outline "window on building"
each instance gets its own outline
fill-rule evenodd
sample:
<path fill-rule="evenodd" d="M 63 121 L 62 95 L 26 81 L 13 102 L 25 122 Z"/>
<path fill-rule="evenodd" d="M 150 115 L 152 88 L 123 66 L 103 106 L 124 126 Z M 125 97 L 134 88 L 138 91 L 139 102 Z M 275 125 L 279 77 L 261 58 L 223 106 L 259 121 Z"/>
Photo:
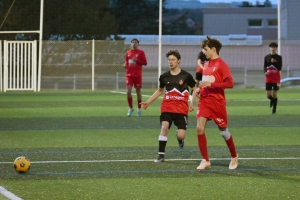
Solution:
<path fill-rule="evenodd" d="M 248 21 L 248 25 L 250 28 L 254 28 L 258 27 L 258 28 L 262 27 L 262 19 L 249 19 Z"/>
<path fill-rule="evenodd" d="M 268 19 L 268 27 L 277 27 L 278 25 L 277 19 Z"/>

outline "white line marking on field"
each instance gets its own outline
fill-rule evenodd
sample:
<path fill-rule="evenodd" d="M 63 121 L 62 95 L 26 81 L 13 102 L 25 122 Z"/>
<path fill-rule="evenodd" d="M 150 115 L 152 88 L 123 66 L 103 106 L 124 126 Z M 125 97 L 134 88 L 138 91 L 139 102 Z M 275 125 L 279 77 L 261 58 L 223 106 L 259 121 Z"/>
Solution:
<path fill-rule="evenodd" d="M 112 93 L 125 94 L 127 94 L 127 92 L 113 91 L 109 91 Z M 144 97 L 151 97 L 151 95 L 141 95 Z M 136 96 L 136 93 L 133 93 L 131 94 Z M 164 97 L 160 97 L 158 98 L 162 98 Z"/>
<path fill-rule="evenodd" d="M 17 196 L 4 188 L 0 186 L 0 193 L 6 197 L 11 200 L 23 200 Z"/>
<path fill-rule="evenodd" d="M 142 159 L 138 160 L 83 160 L 65 161 L 36 161 L 30 162 L 33 164 L 38 164 L 57 163 L 102 163 L 121 162 L 154 162 L 152 161 L 156 159 Z M 282 158 L 239 158 L 239 160 L 300 160 L 300 157 L 284 157 Z M 164 160 L 171 161 L 198 161 L 202 159 L 200 158 L 198 159 L 166 159 Z M 230 158 L 210 158 L 210 160 L 230 160 Z M 14 162 L 0 162 L 0 164 L 11 164 Z"/>
<path fill-rule="evenodd" d="M 245 101 L 249 101 L 247 102 L 252 101 L 256 102 L 259 101 L 270 101 L 269 99 L 265 98 L 263 99 L 227 99 L 227 101 L 240 101 L 238 102 Z M 300 101 L 300 99 L 290 99 L 280 98 L 281 101 Z M 112 93 L 123 94 L 127 94 L 127 92 L 115 91 L 109 91 Z M 151 95 L 143 95 L 141 96 L 147 97 L 151 97 Z M 136 96 L 136 93 L 133 93 L 131 94 Z M 162 98 L 164 97 L 160 97 L 158 98 Z"/>

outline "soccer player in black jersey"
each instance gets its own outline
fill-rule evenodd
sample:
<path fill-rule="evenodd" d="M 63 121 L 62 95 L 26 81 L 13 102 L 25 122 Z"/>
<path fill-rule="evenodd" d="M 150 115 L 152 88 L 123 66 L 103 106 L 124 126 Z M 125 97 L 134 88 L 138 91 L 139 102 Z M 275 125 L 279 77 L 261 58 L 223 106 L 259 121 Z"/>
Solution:
<path fill-rule="evenodd" d="M 141 102 L 141 107 L 145 109 L 155 100 L 162 94 L 165 88 L 165 93 L 161 105 L 161 116 L 160 114 L 161 129 L 159 137 L 159 149 L 158 153 L 159 155 L 155 162 L 163 162 L 164 160 L 166 144 L 167 144 L 167 135 L 170 128 L 173 122 L 177 127 L 177 138 L 180 149 L 184 147 L 184 138 L 185 138 L 188 121 L 188 112 L 193 110 L 193 106 L 188 106 L 189 92 L 189 86 L 195 92 L 196 88 L 195 85 L 195 81 L 192 75 L 186 71 L 181 69 L 179 66 L 181 59 L 180 53 L 176 50 L 169 50 L 166 54 L 167 59 L 169 64 L 170 70 L 160 75 L 159 82 L 159 87 L 149 99 L 145 102 Z"/>
<path fill-rule="evenodd" d="M 280 81 L 280 72 L 282 68 L 282 58 L 281 56 L 277 54 L 277 47 L 278 47 L 277 43 L 273 42 L 269 44 L 270 50 L 270 54 L 266 55 L 264 59 L 264 69 L 266 88 L 266 94 L 268 99 L 270 99 L 270 107 L 273 107 L 272 112 L 272 114 L 275 114 L 276 112 L 278 98 L 277 97 L 277 93 L 279 89 Z"/>

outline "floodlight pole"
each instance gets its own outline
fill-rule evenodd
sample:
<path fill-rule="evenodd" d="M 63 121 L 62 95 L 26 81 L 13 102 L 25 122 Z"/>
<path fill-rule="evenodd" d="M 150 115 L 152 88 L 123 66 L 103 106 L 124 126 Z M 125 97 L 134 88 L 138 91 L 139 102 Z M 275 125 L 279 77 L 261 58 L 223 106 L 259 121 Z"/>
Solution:
<path fill-rule="evenodd" d="M 278 0 L 277 11 L 277 16 L 278 16 L 277 20 L 278 26 L 277 25 L 278 29 L 278 46 L 277 51 L 280 56 L 281 54 L 281 4 L 280 6 L 281 0 Z"/>
<path fill-rule="evenodd" d="M 38 87 L 37 91 L 40 91 L 41 87 L 41 71 L 42 55 L 42 45 L 43 29 L 43 16 L 44 0 L 41 0 L 40 7 L 40 23 L 39 40 L 39 52 L 38 69 Z"/>
<path fill-rule="evenodd" d="M 159 0 L 159 31 L 158 46 L 158 79 L 161 74 L 161 59 L 162 47 L 162 43 L 161 45 L 162 41 L 162 0 Z M 159 83 L 158 84 L 159 86 Z"/>

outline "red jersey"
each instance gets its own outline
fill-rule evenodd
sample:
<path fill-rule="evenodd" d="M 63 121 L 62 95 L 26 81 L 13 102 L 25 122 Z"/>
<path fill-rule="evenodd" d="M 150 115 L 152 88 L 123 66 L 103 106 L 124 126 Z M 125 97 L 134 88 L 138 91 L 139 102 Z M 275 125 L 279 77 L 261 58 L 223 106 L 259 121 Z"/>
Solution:
<path fill-rule="evenodd" d="M 233 81 L 232 76 L 230 70 L 228 66 L 221 58 L 217 58 L 217 59 L 210 60 L 204 64 L 203 74 L 202 79 L 202 81 L 207 81 L 211 82 L 211 87 L 207 88 L 204 88 L 200 87 L 200 99 L 207 97 L 213 97 L 214 99 L 218 99 L 225 100 L 225 96 L 224 92 L 225 88 L 232 88 L 233 86 Z"/>
<path fill-rule="evenodd" d="M 126 68 L 126 76 L 142 77 L 142 67 L 143 65 L 147 65 L 147 60 L 144 51 L 139 49 L 133 50 L 131 49 L 126 52 L 125 64 Z M 133 58 L 137 58 L 135 62 Z"/>
<path fill-rule="evenodd" d="M 280 83 L 280 72 L 277 68 L 272 65 L 268 67 L 267 66 L 267 71 L 265 72 L 269 73 L 265 76 L 265 82 L 268 83 Z"/>
<path fill-rule="evenodd" d="M 188 107 L 189 91 L 189 87 L 191 88 L 195 87 L 196 82 L 191 74 L 181 69 L 180 73 L 176 75 L 173 75 L 168 71 L 161 75 L 159 79 L 160 83 L 160 88 L 166 88 L 165 94 L 161 106 L 161 113 L 166 112 L 172 113 L 176 113 L 188 115 Z"/>

